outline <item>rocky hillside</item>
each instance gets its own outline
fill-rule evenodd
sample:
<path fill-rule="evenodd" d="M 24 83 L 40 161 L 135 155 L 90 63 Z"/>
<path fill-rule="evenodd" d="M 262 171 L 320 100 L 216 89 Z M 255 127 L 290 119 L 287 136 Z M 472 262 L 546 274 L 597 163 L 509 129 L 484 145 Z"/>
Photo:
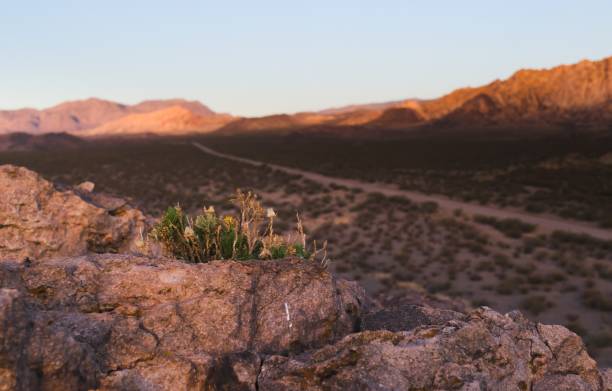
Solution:
<path fill-rule="evenodd" d="M 571 65 L 564 65 L 548 69 L 534 70 L 528 69 L 519 71 L 506 80 L 497 80 L 484 86 L 459 89 L 437 99 L 427 100 L 412 99 L 387 103 L 351 106 L 321 111 L 314 121 L 307 122 L 299 120 L 308 114 L 303 113 L 292 116 L 286 116 L 282 122 L 267 123 L 272 117 L 246 119 L 228 125 L 233 133 L 288 128 L 320 126 L 360 126 L 366 129 L 411 129 L 416 127 L 431 126 L 438 128 L 519 127 L 572 130 L 581 129 L 608 130 L 612 125 L 612 57 L 597 61 L 584 61 Z"/>
<path fill-rule="evenodd" d="M 30 170 L 4 165 L 0 169 L 1 186 L 11 195 L 0 198 L 0 353 L 0 390 L 469 390 L 612 390 L 612 372 L 598 368 L 586 351 L 580 337 L 561 326 L 532 323 L 517 311 L 503 315 L 485 307 L 466 313 L 405 301 L 384 309 L 369 300 L 357 283 L 337 279 L 318 263 L 292 259 L 273 261 L 216 261 L 196 265 L 156 255 L 143 243 L 131 246 L 134 228 L 143 225 L 143 215 L 115 199 L 112 208 L 109 200 L 101 201 L 89 182 L 71 190 L 59 191 Z M 56 233 L 65 232 L 63 243 Z"/>
<path fill-rule="evenodd" d="M 163 134 L 197 131 L 207 132 L 217 130 L 223 134 L 274 132 L 301 129 L 342 131 L 356 127 L 366 129 L 394 129 L 405 130 L 427 126 L 439 128 L 464 128 L 517 127 L 571 130 L 580 129 L 609 130 L 612 125 L 612 57 L 597 61 L 588 61 L 541 70 L 520 70 L 506 80 L 497 80 L 484 86 L 459 89 L 437 99 L 427 100 L 411 99 L 377 104 L 355 105 L 314 112 L 274 115 L 252 118 L 238 118 L 214 112 L 199 102 L 178 99 L 146 101 L 135 105 L 128 105 L 97 99 L 67 102 L 45 110 L 26 109 L 0 112 L 0 133 L 23 132 L 36 134 L 52 132 L 67 132 L 78 135 L 112 135 L 152 133 Z"/>
<path fill-rule="evenodd" d="M 10 111 L 0 111 L 0 134 L 16 132 L 23 132 L 37 134 L 52 132 L 67 132 L 78 135 L 104 125 L 115 133 L 122 131 L 122 125 L 126 131 L 132 131 L 138 126 L 152 133 L 163 133 L 169 128 L 174 131 L 188 129 L 201 123 L 205 124 L 205 130 L 215 129 L 231 120 L 230 116 L 217 114 L 197 101 L 188 101 L 180 99 L 145 101 L 135 105 L 127 105 L 93 98 L 85 100 L 68 102 L 43 110 L 26 109 Z M 160 117 L 165 116 L 164 111 L 171 108 L 177 112 L 177 108 L 183 109 L 183 115 L 175 118 L 179 120 L 175 126 L 170 126 L 168 121 L 159 121 Z M 189 113 L 190 118 L 186 121 L 184 112 Z M 124 122 L 120 120 L 128 117 L 132 120 Z M 134 124 L 142 119 L 146 120 L 139 124 Z M 151 114 L 151 116 L 137 117 L 140 115 Z"/>
<path fill-rule="evenodd" d="M 4 164 L 0 169 L 0 255 L 0 259 L 15 259 L 22 260 L 27 258 L 38 259 L 80 255 L 90 252 L 119 252 L 136 250 L 146 226 L 146 218 L 139 210 L 132 208 L 123 200 L 94 192 L 94 183 L 86 182 L 75 189 L 60 191 L 37 174 L 27 169 Z"/>
<path fill-rule="evenodd" d="M 138 134 L 153 133 L 157 134 L 170 135 L 178 133 L 197 132 L 205 132 L 215 130 L 232 120 L 232 117 L 228 115 L 211 115 L 203 116 L 195 113 L 188 109 L 181 106 L 174 106 L 150 112 L 133 114 L 114 120 L 94 128 L 82 131 L 79 135 L 89 136 L 132 135 Z"/>
<path fill-rule="evenodd" d="M 366 125 L 409 128 L 416 123 L 429 123 L 439 126 L 463 127 L 488 126 L 594 127 L 606 130 L 612 122 L 612 57 L 598 61 L 584 61 L 571 65 L 564 65 L 548 69 L 535 70 L 529 69 L 519 71 L 506 80 L 497 80 L 485 86 L 459 89 L 437 99 L 429 100 L 409 100 L 395 103 L 393 107 L 389 107 L 376 119 Z M 408 109 L 412 114 L 391 119 L 398 108 Z"/>
<path fill-rule="evenodd" d="M 252 133 L 255 132 L 262 132 L 305 127 L 325 122 L 332 117 L 324 115 L 312 114 L 298 114 L 294 115 L 281 114 L 262 117 L 252 118 L 241 118 L 226 125 L 217 131 L 222 134 L 234 134 L 246 132 Z"/>
<path fill-rule="evenodd" d="M 36 151 L 58 149 L 60 148 L 66 149 L 82 147 L 85 144 L 83 140 L 75 136 L 64 133 L 49 133 L 38 135 L 20 132 L 18 133 L 0 134 L 0 151 L 19 151 L 38 150 Z"/>
<path fill-rule="evenodd" d="M 612 122 L 612 57 L 597 62 L 583 61 L 577 64 L 557 67 L 545 70 L 520 70 L 507 80 L 496 81 L 484 87 L 461 90 L 443 97 L 436 101 L 424 103 L 422 107 L 428 118 L 439 119 L 443 123 L 455 125 L 471 125 L 475 124 L 490 125 L 522 124 L 529 125 L 557 125 L 564 126 L 567 121 L 584 126 L 606 126 Z"/>

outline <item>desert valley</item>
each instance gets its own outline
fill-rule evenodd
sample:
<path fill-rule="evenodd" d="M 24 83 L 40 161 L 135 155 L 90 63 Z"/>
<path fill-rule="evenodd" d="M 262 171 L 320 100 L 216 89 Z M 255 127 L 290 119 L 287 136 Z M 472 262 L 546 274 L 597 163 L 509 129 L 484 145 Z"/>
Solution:
<path fill-rule="evenodd" d="M 295 230 L 296 212 L 309 240 L 327 244 L 325 266 L 334 278 L 356 281 L 378 308 L 420 304 L 436 310 L 434 324 L 458 322 L 454 314 L 471 313 L 473 318 L 501 334 L 506 322 L 520 324 L 519 315 L 497 315 L 518 309 L 530 321 L 563 326 L 580 336 L 597 365 L 590 369 L 582 361 L 569 369 L 540 369 L 535 354 L 529 364 L 533 379 L 571 374 L 592 388 L 556 388 L 517 382 L 519 389 L 607 390 L 603 368 L 612 366 L 612 57 L 546 69 L 520 69 L 510 77 L 481 86 L 461 88 L 436 99 L 411 99 L 258 117 L 245 117 L 215 112 L 201 102 L 184 100 L 152 100 L 130 105 L 94 98 L 63 103 L 48 109 L 0 110 L 0 182 L 3 186 L 0 202 L 0 258 L 16 260 L 16 264 L 0 270 L 0 282 L 34 298 L 44 311 L 72 312 L 139 333 L 122 343 L 102 376 L 92 368 L 64 389 L 79 389 L 78 382 L 103 389 L 157 389 L 125 385 L 122 373 L 153 380 L 148 361 L 161 366 L 179 348 L 190 377 L 200 364 L 180 338 L 214 338 L 219 329 L 200 331 L 162 330 L 160 324 L 179 324 L 192 314 L 220 309 L 219 328 L 229 319 L 224 304 L 187 308 L 185 314 L 176 314 L 161 305 L 162 285 L 147 290 L 147 303 L 158 305 L 155 315 L 134 304 L 141 293 L 127 292 L 134 281 L 145 286 L 155 271 L 145 258 L 136 258 L 137 270 L 122 255 L 108 263 L 117 280 L 107 280 L 109 288 L 96 285 L 109 255 L 87 255 L 83 258 L 66 259 L 92 253 L 137 254 L 137 250 L 102 245 L 67 252 L 46 232 L 36 239 L 15 210 L 27 215 L 30 205 L 6 206 L 29 193 L 12 183 L 35 183 L 45 195 L 49 187 L 79 199 L 53 209 L 53 216 L 82 216 L 81 198 L 97 206 L 124 200 L 107 211 L 115 219 L 142 210 L 138 235 L 144 243 L 154 225 L 172 205 L 193 216 L 212 206 L 219 216 L 239 213 L 231 198 L 237 188 L 257 194 L 263 207 L 273 209 L 274 231 L 286 236 Z M 358 317 L 364 334 L 377 322 L 387 322 L 386 334 L 371 335 L 385 349 L 400 349 L 406 336 L 379 312 L 376 318 L 356 312 L 324 318 L 309 306 L 327 307 L 330 302 L 311 302 L 293 324 L 311 331 L 307 316 L 341 325 L 328 334 L 322 328 L 287 341 L 252 330 L 248 350 L 252 354 L 208 361 L 206 389 L 256 389 L 240 386 L 237 364 L 256 373 L 258 389 L 348 389 L 354 365 L 370 340 L 360 339 L 358 348 L 336 345 L 323 349 L 296 365 L 291 356 L 338 340 Z M 272 273 L 269 281 L 261 276 L 261 298 L 275 297 L 274 285 L 297 284 L 282 261 L 276 266 L 260 266 L 256 263 L 232 264 L 231 283 L 248 292 L 247 281 L 253 273 Z M 175 265 L 165 278 L 192 273 L 210 285 L 198 294 L 194 286 L 184 286 L 173 294 L 207 298 L 211 303 L 228 288 L 212 277 L 213 261 L 192 272 Z M 309 269 L 302 272 L 309 284 L 304 295 L 329 288 L 334 300 L 366 300 L 341 283 L 335 294 L 327 284 L 329 276 Z M 468 388 L 467 375 L 452 374 L 435 389 L 516 389 L 501 381 L 492 388 Z M 79 281 L 84 292 L 95 284 L 96 298 L 83 303 L 63 279 Z M 507 358 L 500 347 L 479 370 Z M 95 356 L 69 343 L 70 348 L 86 361 Z M 472 352 L 456 361 L 464 365 L 482 357 Z M 60 389 L 66 378 L 59 375 L 48 389 Z M 228 344 L 249 333 L 237 327 Z M 291 312 L 286 300 L 279 310 L 282 319 Z M 465 348 L 439 345 L 460 356 Z M 280 322 L 265 317 L 273 334 Z M 82 327 L 75 321 L 56 335 Z M 207 345 L 210 352 L 225 352 L 223 346 Z M 279 354 L 272 362 L 255 354 Z M 225 374 L 237 384 L 224 388 Z M 75 340 L 90 338 L 95 332 L 88 330 Z M 12 166 L 20 166 L 42 175 L 22 172 Z M 339 343 L 355 344 L 353 334 Z M 167 257 L 158 267 L 170 270 Z M 49 260 L 49 272 L 37 258 Z M 3 379 L 26 377 L 18 372 Z M 502 334 L 495 344 L 507 344 Z M 295 380 L 302 376 L 311 388 Z M 67 358 L 65 367 L 78 365 Z M 67 235 L 70 228 L 56 228 Z"/>

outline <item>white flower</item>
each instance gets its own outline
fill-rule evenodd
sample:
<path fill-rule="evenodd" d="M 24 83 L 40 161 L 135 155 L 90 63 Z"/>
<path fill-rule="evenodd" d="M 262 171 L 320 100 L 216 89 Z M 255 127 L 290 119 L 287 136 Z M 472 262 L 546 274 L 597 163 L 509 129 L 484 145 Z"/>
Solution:
<path fill-rule="evenodd" d="M 195 234 L 194 230 L 190 227 L 189 226 L 185 228 L 184 233 L 184 237 L 188 239 L 192 239 L 195 238 Z"/>
<path fill-rule="evenodd" d="M 265 248 L 263 248 L 260 253 L 259 256 L 260 259 L 265 259 L 270 258 L 272 254 L 271 253 L 269 249 Z"/>
<path fill-rule="evenodd" d="M 205 208 L 205 213 L 210 214 L 214 214 L 215 212 L 215 210 L 213 206 L 212 205 L 210 206 L 206 209 Z"/>
<path fill-rule="evenodd" d="M 267 218 L 271 218 L 276 217 L 276 214 L 273 208 L 267 208 L 266 212 L 266 216 Z"/>

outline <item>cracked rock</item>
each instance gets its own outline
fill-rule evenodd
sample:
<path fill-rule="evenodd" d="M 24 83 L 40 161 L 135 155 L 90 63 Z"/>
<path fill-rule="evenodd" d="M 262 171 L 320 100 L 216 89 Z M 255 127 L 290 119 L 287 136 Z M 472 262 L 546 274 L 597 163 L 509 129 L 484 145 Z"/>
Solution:
<path fill-rule="evenodd" d="M 462 319 L 449 320 L 445 325 L 422 325 L 410 331 L 391 332 L 386 330 L 368 331 L 349 335 L 335 344 L 301 355 L 292 357 L 272 356 L 264 361 L 259 380 L 260 390 L 464 390 L 580 390 L 603 391 L 603 380 L 595 362 L 588 356 L 579 337 L 562 326 L 537 325 L 514 313 L 511 318 L 482 307 Z"/>
<path fill-rule="evenodd" d="M 294 259 L 274 261 L 216 261 L 205 264 L 190 264 L 174 260 L 108 254 L 35 261 L 28 264 L 0 260 L 0 277 L 14 289 L 2 289 L 0 297 L 0 333 L 3 348 L 0 352 L 0 377 L 9 389 L 40 389 L 74 390 L 89 389 L 188 390 L 221 385 L 225 379 L 237 389 L 253 390 L 264 354 L 296 354 L 334 342 L 355 331 L 365 298 L 363 290 L 353 283 L 338 280 L 317 264 Z M 290 327 L 285 302 L 289 309 Z"/>

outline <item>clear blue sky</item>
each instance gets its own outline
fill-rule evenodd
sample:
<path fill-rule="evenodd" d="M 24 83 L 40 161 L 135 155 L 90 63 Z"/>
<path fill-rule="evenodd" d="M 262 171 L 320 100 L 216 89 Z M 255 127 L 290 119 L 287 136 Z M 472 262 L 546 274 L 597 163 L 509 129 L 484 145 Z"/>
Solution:
<path fill-rule="evenodd" d="M 56 0 L 6 0 L 0 10 L 0 108 L 45 107 L 64 101 L 94 96 L 129 103 L 145 99 L 180 97 L 200 100 L 215 110 L 243 115 L 251 115 L 319 109 L 352 103 L 376 102 L 414 97 L 429 98 L 441 95 L 457 87 L 482 84 L 497 78 L 504 78 L 520 67 L 545 67 L 587 59 L 598 59 L 612 55 L 612 1 L 608 0 L 485 0 L 377 1 L 341 0 L 278 1 L 260 0 L 226 1 Z"/>

